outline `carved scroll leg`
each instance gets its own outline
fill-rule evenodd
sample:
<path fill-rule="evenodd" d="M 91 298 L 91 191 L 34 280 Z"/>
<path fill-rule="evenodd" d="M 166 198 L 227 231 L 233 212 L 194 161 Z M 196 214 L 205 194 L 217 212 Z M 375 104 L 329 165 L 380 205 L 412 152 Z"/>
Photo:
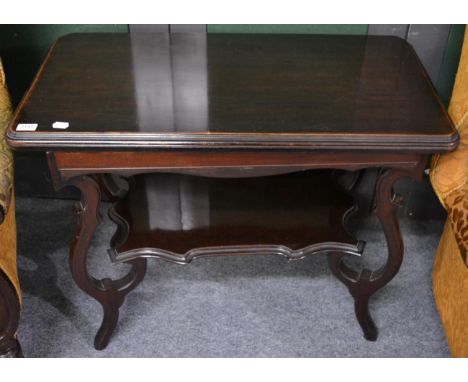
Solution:
<path fill-rule="evenodd" d="M 384 231 L 388 249 L 388 255 L 386 263 L 381 268 L 376 271 L 372 271 L 364 268 L 361 272 L 357 272 L 346 265 L 343 261 L 344 254 L 340 253 L 333 253 L 328 255 L 329 265 L 331 270 L 335 276 L 347 286 L 355 302 L 355 311 L 357 319 L 363 330 L 365 338 L 371 341 L 375 341 L 378 335 L 378 331 L 369 312 L 368 305 L 370 297 L 378 290 L 392 280 L 400 268 L 403 258 L 403 244 L 396 214 L 396 209 L 400 201 L 393 192 L 393 184 L 400 178 L 411 174 L 402 171 L 394 170 L 385 170 L 380 176 L 377 185 L 376 205 L 374 213 L 376 214 L 382 226 Z"/>
<path fill-rule="evenodd" d="M 81 190 L 82 200 L 78 205 L 76 211 L 79 216 L 79 221 L 76 234 L 70 251 L 70 266 L 73 278 L 79 287 L 86 293 L 97 300 L 102 306 L 104 311 L 103 320 L 95 338 L 94 345 L 96 349 L 101 350 L 106 347 L 118 321 L 119 309 L 128 293 L 133 289 L 143 280 L 146 270 L 146 259 L 139 259 L 128 262 L 133 266 L 128 274 L 117 280 L 106 279 L 98 280 L 91 276 L 87 270 L 87 254 L 94 233 L 101 220 L 99 209 L 101 197 L 99 185 L 91 176 L 82 176 L 70 180 L 68 184 L 73 185 Z"/>

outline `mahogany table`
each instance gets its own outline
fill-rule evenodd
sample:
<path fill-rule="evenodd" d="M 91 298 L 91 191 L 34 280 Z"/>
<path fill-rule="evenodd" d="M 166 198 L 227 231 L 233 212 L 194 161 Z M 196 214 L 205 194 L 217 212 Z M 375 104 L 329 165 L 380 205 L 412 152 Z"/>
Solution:
<path fill-rule="evenodd" d="M 76 208 L 80 219 L 70 254 L 71 273 L 80 288 L 101 303 L 105 316 L 94 341 L 97 349 L 105 348 L 116 325 L 124 297 L 144 279 L 147 258 L 158 258 L 184 265 L 199 257 L 234 255 L 280 255 L 294 261 L 315 254 L 327 254 L 332 273 L 347 286 L 354 300 L 357 319 L 369 341 L 377 339 L 377 330 L 368 311 L 369 298 L 395 276 L 403 260 L 403 246 L 395 210 L 400 201 L 391 187 L 401 177 L 421 178 L 429 154 L 454 150 L 459 138 L 412 47 L 395 37 L 363 36 L 176 34 L 73 34 L 57 40 L 16 112 L 7 135 L 9 144 L 16 149 L 45 151 L 56 189 L 70 184 L 81 190 L 81 201 Z M 354 239 L 345 224 L 355 210 L 350 193 L 361 169 L 380 168 L 375 190 L 374 212 L 382 224 L 388 247 L 388 261 L 378 270 L 353 270 L 342 260 L 347 256 L 361 256 L 365 242 Z M 118 227 L 108 250 L 113 261 L 131 264 L 130 273 L 118 280 L 93 278 L 86 269 L 89 244 L 101 219 L 99 209 L 103 192 L 114 203 L 108 213 Z"/>

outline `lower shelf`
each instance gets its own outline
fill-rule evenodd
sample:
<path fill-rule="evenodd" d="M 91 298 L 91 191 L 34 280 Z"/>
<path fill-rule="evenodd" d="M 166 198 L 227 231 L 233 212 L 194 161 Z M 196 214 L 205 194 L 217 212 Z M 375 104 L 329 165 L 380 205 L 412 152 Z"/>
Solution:
<path fill-rule="evenodd" d="M 161 174 L 139 175 L 134 178 L 134 186 L 125 199 L 117 203 L 109 214 L 119 227 L 113 241 L 112 257 L 116 262 L 126 261 L 139 257 L 155 257 L 186 264 L 196 257 L 230 255 L 277 254 L 293 259 L 298 259 L 310 254 L 337 251 L 360 255 L 364 243 L 358 242 L 347 233 L 342 224 L 344 214 L 352 207 L 352 198 L 337 187 L 332 180 L 330 171 L 316 170 L 284 175 L 236 179 L 217 179 L 175 174 Z"/>

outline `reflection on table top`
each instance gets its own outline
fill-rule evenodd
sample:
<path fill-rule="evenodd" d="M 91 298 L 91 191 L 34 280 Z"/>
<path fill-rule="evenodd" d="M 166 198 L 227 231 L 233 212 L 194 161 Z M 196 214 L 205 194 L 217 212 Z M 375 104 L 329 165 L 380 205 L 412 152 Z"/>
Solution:
<path fill-rule="evenodd" d="M 457 136 L 412 48 L 403 40 L 392 37 L 368 36 L 281 35 L 156 34 L 73 34 L 60 39 L 51 51 L 42 71 L 20 107 L 9 134 L 10 143 L 14 146 L 29 145 L 57 147 L 64 146 L 154 146 L 197 146 L 234 144 L 247 146 L 274 145 L 332 148 L 338 146 L 381 146 L 385 149 L 417 145 L 441 151 L 451 148 L 456 142 Z M 15 132 L 18 123 L 38 123 L 37 131 L 32 132 Z M 68 122 L 69 127 L 63 130 L 51 128 L 55 121 Z"/>

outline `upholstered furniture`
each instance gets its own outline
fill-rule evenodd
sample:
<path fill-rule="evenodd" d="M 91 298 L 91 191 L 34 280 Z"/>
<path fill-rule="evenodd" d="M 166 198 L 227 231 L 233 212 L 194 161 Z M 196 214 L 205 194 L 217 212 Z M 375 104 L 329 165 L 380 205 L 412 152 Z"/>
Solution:
<path fill-rule="evenodd" d="M 16 265 L 16 232 L 15 209 L 13 187 L 13 159 L 12 154 L 5 141 L 5 131 L 12 114 L 12 108 L 6 84 L 3 68 L 0 60 L 0 357 L 13 357 L 21 355 L 21 350 L 16 337 L 16 332 L 20 314 L 21 296 Z"/>
<path fill-rule="evenodd" d="M 433 285 L 436 302 L 452 354 L 456 357 L 468 357 L 468 259 L 467 255 L 468 241 L 468 29 L 465 33 L 464 45 L 457 75 L 449 112 L 460 134 L 460 145 L 454 152 L 434 157 L 431 172 L 431 181 L 436 192 L 448 213 L 448 217 L 437 252 L 433 272 Z"/>

